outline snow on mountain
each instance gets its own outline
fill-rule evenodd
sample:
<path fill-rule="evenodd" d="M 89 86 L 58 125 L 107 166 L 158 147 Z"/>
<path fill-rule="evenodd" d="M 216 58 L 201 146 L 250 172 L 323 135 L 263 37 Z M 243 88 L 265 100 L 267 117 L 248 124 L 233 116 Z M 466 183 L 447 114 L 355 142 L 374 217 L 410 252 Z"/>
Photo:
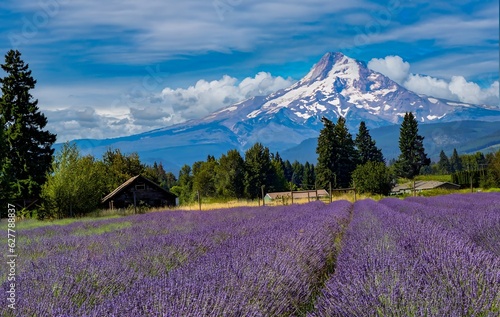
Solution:
<path fill-rule="evenodd" d="M 148 160 L 171 160 L 172 164 L 189 163 L 196 159 L 205 159 L 207 154 L 217 155 L 229 148 L 245 149 L 257 142 L 261 142 L 275 151 L 281 151 L 296 145 L 307 139 L 316 137 L 322 126 L 320 119 L 324 116 L 335 122 L 339 116 L 345 117 L 351 133 L 355 134 L 360 121 L 365 121 L 369 129 L 400 123 L 406 112 L 413 112 L 422 124 L 466 120 L 500 121 L 500 110 L 476 105 L 453 102 L 427 96 L 421 96 L 404 88 L 385 76 L 368 68 L 365 63 L 357 61 L 340 53 L 327 53 L 312 68 L 306 76 L 288 88 L 280 90 L 267 96 L 256 96 L 217 111 L 203 118 L 133 136 L 111 140 L 107 140 L 106 144 L 136 151 Z M 103 143 L 95 141 L 94 150 L 101 148 Z M 193 151 L 193 145 L 199 149 Z"/>
<path fill-rule="evenodd" d="M 420 96 L 406 89 L 382 74 L 371 70 L 363 63 L 348 57 L 340 53 L 327 53 L 321 59 L 310 71 L 307 75 L 290 87 L 271 94 L 263 99 L 257 97 L 244 101 L 221 110 L 203 119 L 205 121 L 219 121 L 240 136 L 238 126 L 247 123 L 253 126 L 252 131 L 265 127 L 265 123 L 270 122 L 292 123 L 315 130 L 320 129 L 320 120 L 323 115 L 334 120 L 340 116 L 345 117 L 350 127 L 356 127 L 362 119 L 371 127 L 375 127 L 400 123 L 406 112 L 412 111 L 421 123 L 438 122 L 446 122 L 458 120 L 498 118 L 500 112 L 486 107 L 462 103 L 457 103 L 426 96 Z"/>

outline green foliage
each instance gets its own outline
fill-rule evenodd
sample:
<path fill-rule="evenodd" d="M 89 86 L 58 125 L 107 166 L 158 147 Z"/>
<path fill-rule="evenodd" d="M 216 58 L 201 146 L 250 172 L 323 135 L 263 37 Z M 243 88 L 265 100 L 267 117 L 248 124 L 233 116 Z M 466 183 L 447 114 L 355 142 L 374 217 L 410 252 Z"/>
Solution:
<path fill-rule="evenodd" d="M 495 187 L 500 187 L 500 150 L 495 153 L 487 156 L 487 163 L 488 169 L 487 167 L 488 172 L 487 176 L 484 180 L 483 188 L 484 187 L 488 188 Z"/>
<path fill-rule="evenodd" d="M 93 156 L 81 156 L 78 149 L 75 144 L 66 143 L 57 154 L 52 165 L 53 172 L 47 175 L 47 181 L 42 188 L 42 197 L 45 203 L 38 213 L 38 218 L 60 218 L 82 214 L 87 214 L 97 209 L 101 198 L 107 193 L 105 180 L 106 178 L 106 169 L 103 163 L 95 160 Z"/>
<path fill-rule="evenodd" d="M 461 161 L 462 165 L 462 170 L 466 171 L 483 169 L 486 167 L 487 163 L 486 158 L 483 153 L 479 152 L 477 152 L 473 154 L 465 154 L 460 156 Z"/>
<path fill-rule="evenodd" d="M 272 190 L 273 181 L 276 175 L 272 165 L 269 150 L 260 143 L 256 143 L 249 149 L 245 153 L 245 192 L 247 197 L 253 199 L 261 196 L 261 186 L 265 186 L 265 191 L 271 192 Z"/>
<path fill-rule="evenodd" d="M 462 161 L 460 157 L 457 152 L 456 148 L 454 148 L 452 155 L 449 160 L 450 164 L 450 173 L 462 171 Z"/>
<path fill-rule="evenodd" d="M 472 170 L 470 171 L 464 171 L 456 172 L 452 174 L 452 182 L 459 185 L 463 188 L 465 187 L 466 188 L 471 186 L 471 181 L 472 183 L 472 187 L 479 187 L 482 178 L 483 180 L 486 176 L 486 170 Z"/>
<path fill-rule="evenodd" d="M 209 157 L 206 162 L 199 162 L 199 164 L 194 163 L 197 168 L 193 168 L 193 191 L 199 194 L 204 197 L 214 197 L 216 193 L 215 176 L 215 172 L 217 168 L 218 163 L 213 157 Z"/>
<path fill-rule="evenodd" d="M 382 153 L 380 149 L 376 147 L 376 143 L 371 137 L 364 121 L 360 121 L 359 130 L 354 141 L 354 143 L 358 152 L 358 160 L 359 164 L 364 164 L 370 161 L 377 162 L 384 162 L 384 158 Z"/>
<path fill-rule="evenodd" d="M 318 144 L 316 150 L 317 155 L 318 153 L 318 159 L 316 167 L 316 177 L 317 183 L 320 188 L 325 188 L 329 182 L 334 183 L 334 168 L 336 153 L 335 133 L 334 130 L 335 126 L 333 122 L 323 116 L 322 121 L 324 126 L 321 130 L 318 139 Z"/>
<path fill-rule="evenodd" d="M 452 179 L 451 174 L 430 174 L 426 175 L 419 175 L 414 178 L 415 180 L 420 181 L 435 181 L 448 182 L 452 182 Z"/>
<path fill-rule="evenodd" d="M 23 62 L 20 51 L 10 50 L 5 57 L 5 63 L 0 66 L 7 75 L 0 79 L 2 94 L 0 98 L 0 121 L 1 125 L 0 146 L 0 172 L 2 191 L 0 199 L 8 198 L 13 200 L 20 199 L 36 199 L 40 196 L 41 187 L 45 181 L 47 173 L 50 169 L 54 150 L 51 148 L 56 139 L 56 135 L 44 130 L 47 120 L 44 114 L 39 111 L 38 101 L 33 99 L 30 90 L 35 88 L 36 81 L 32 76 L 28 65 Z"/>
<path fill-rule="evenodd" d="M 176 184 L 177 180 L 174 174 L 170 172 L 166 172 L 161 162 L 158 165 L 156 161 L 152 166 L 144 166 L 144 171 L 142 175 L 151 180 L 162 187 L 168 190 Z"/>
<path fill-rule="evenodd" d="M 422 167 L 430 165 L 430 160 L 426 155 L 423 143 L 424 138 L 418 134 L 418 123 L 412 112 L 407 112 L 405 116 L 400 129 L 399 146 L 401 153 L 394 165 L 395 171 L 398 176 L 412 179 L 419 174 Z"/>
<path fill-rule="evenodd" d="M 451 165 L 449 160 L 443 150 L 440 153 L 440 158 L 437 164 L 437 168 L 439 173 L 443 174 L 447 174 L 451 172 Z"/>
<path fill-rule="evenodd" d="M 337 124 L 335 125 L 334 132 L 337 148 L 334 167 L 334 173 L 336 176 L 335 182 L 333 183 L 334 187 L 341 188 L 346 188 L 350 186 L 351 180 L 351 174 L 356 169 L 358 154 L 355 149 L 352 135 L 348 131 L 345 118 L 339 117 Z"/>
<path fill-rule="evenodd" d="M 194 197 L 192 189 L 193 189 L 193 177 L 191 173 L 191 167 L 186 164 L 181 169 L 179 172 L 178 182 L 178 186 L 175 186 L 171 189 L 173 193 L 177 195 L 179 199 L 179 204 L 185 204 L 193 201 Z"/>
<path fill-rule="evenodd" d="M 378 162 L 368 161 L 367 163 L 357 166 L 352 175 L 353 183 L 359 193 L 367 193 L 374 194 L 387 195 L 390 193 L 393 183 L 393 176 L 389 168 L 382 162 Z"/>
<path fill-rule="evenodd" d="M 132 177 L 141 174 L 145 171 L 145 166 L 140 161 L 139 155 L 135 152 L 127 155 L 122 153 L 119 149 L 112 150 L 110 147 L 103 155 L 103 162 L 106 168 L 106 186 L 108 191 L 111 191 Z"/>
<path fill-rule="evenodd" d="M 279 153 L 275 154 L 271 161 L 274 175 L 275 175 L 274 179 L 271 185 L 271 188 L 266 191 L 268 191 L 273 190 L 271 191 L 276 191 L 278 192 L 287 190 L 288 186 L 288 184 L 287 180 L 285 176 L 285 165 L 283 161 L 279 155 Z"/>
<path fill-rule="evenodd" d="M 235 197 L 239 199 L 244 197 L 244 190 L 245 164 L 243 159 L 237 150 L 233 149 L 222 155 L 219 160 L 219 163 L 216 167 L 216 184 L 217 192 L 220 197 Z"/>
<path fill-rule="evenodd" d="M 292 163 L 292 176 L 291 181 L 293 185 L 295 185 L 296 188 L 301 188 L 302 186 L 303 181 L 304 167 L 301 163 L 296 160 Z"/>
<path fill-rule="evenodd" d="M 316 178 L 314 165 L 309 163 L 310 162 L 306 162 L 304 166 L 304 169 L 302 179 L 302 188 L 308 190 L 306 189 L 311 189 L 315 188 Z"/>

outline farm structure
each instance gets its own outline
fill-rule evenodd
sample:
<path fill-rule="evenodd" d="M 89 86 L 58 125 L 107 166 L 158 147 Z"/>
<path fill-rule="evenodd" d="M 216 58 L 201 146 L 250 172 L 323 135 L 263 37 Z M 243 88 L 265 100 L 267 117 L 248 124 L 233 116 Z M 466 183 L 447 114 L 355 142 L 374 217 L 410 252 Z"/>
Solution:
<path fill-rule="evenodd" d="M 126 208 L 130 206 L 146 205 L 152 207 L 171 207 L 176 205 L 177 196 L 163 188 L 159 185 L 141 175 L 137 175 L 129 179 L 114 190 L 102 199 L 101 203 L 103 207 L 112 209 L 117 208 Z"/>
<path fill-rule="evenodd" d="M 390 194 L 395 195 L 407 193 L 411 193 L 414 189 L 414 191 L 419 192 L 426 190 L 439 189 L 443 189 L 458 190 L 460 187 L 460 185 L 448 182 L 434 181 L 415 181 L 415 183 L 410 182 L 395 186 L 392 190 Z"/>
<path fill-rule="evenodd" d="M 311 190 L 295 191 L 279 192 L 275 192 L 267 193 L 264 198 L 264 202 L 271 202 L 279 200 L 287 200 L 291 199 L 292 201 L 295 199 L 307 199 L 310 201 L 329 197 L 329 193 L 323 189 L 319 189 L 317 190 Z"/>

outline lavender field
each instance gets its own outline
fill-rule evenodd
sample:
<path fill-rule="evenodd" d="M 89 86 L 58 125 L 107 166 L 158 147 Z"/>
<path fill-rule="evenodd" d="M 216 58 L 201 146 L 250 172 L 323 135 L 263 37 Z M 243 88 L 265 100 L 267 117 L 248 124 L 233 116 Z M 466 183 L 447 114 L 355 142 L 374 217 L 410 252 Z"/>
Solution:
<path fill-rule="evenodd" d="M 316 202 L 303 205 L 238 208 L 205 212 L 170 211 L 88 222 L 78 222 L 63 226 L 47 226 L 18 232 L 17 305 L 15 312 L 4 303 L 0 307 L 1 316 L 496 316 L 500 315 L 500 195 L 477 193 L 426 198 L 366 200 L 356 202 L 338 201 L 331 204 Z M 2 294 L 7 292 L 6 273 L 1 270 Z M 0 234 L 7 235 L 4 226 Z"/>

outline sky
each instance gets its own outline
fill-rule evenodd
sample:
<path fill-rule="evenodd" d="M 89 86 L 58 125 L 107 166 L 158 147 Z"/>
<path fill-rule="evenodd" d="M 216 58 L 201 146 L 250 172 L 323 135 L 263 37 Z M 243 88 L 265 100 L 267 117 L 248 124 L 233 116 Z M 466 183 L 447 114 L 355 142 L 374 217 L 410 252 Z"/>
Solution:
<path fill-rule="evenodd" d="M 3 0 L 0 6 L 0 52 L 18 49 L 38 83 L 32 94 L 39 102 L 39 107 L 49 120 L 47 129 L 58 134 L 58 142 L 82 138 L 106 138 L 134 134 L 202 117 L 216 110 L 255 95 L 265 95 L 290 85 L 301 78 L 327 52 L 338 52 L 367 63 L 369 67 L 386 75 L 405 87 L 418 93 L 454 100 L 499 107 L 499 0 L 422 1 L 418 0 L 352 0 L 348 1 L 304 0 L 182 0 L 133 0 Z"/>

